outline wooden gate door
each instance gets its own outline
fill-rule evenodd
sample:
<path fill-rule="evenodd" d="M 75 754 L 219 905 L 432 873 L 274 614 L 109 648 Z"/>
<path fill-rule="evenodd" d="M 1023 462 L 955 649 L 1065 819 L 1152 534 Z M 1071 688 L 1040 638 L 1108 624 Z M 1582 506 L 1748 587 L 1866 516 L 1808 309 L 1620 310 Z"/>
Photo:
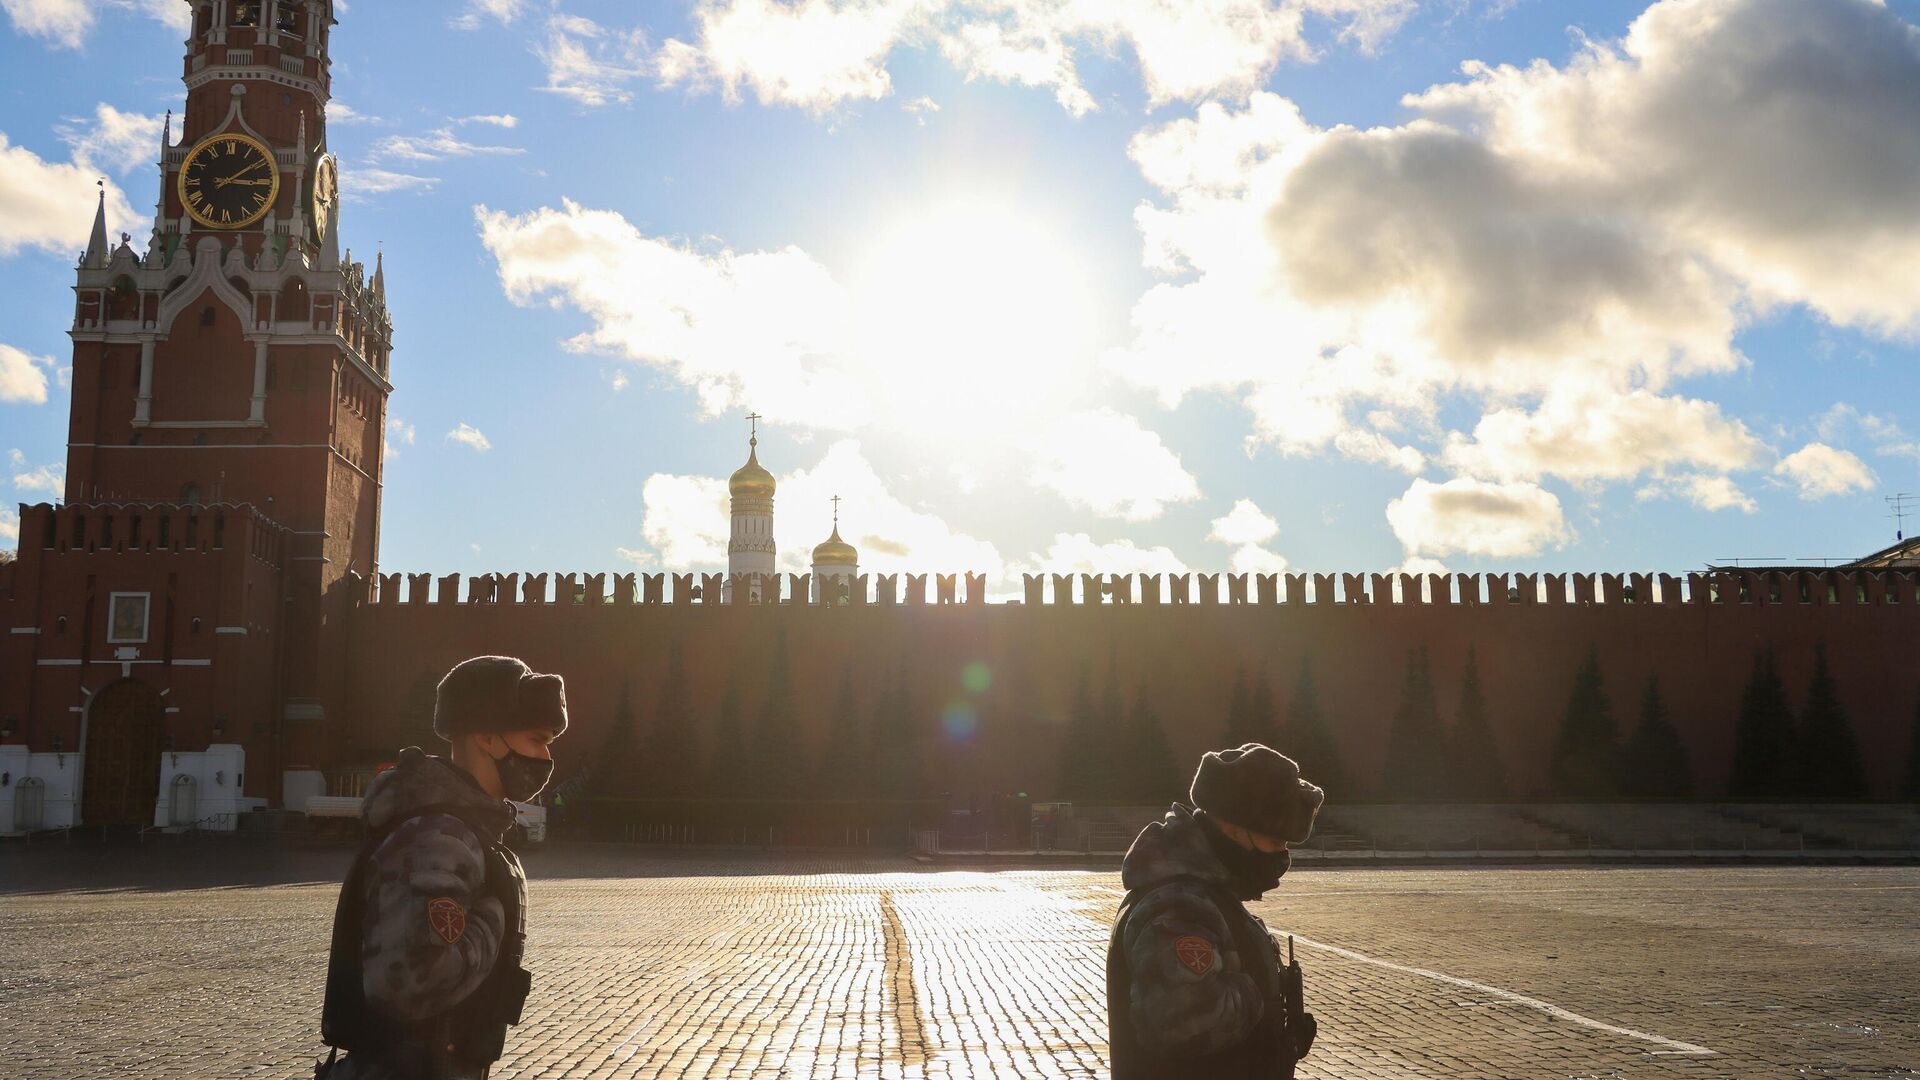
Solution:
<path fill-rule="evenodd" d="M 82 802 L 80 822 L 87 825 L 151 825 L 157 800 L 164 704 L 158 692 L 136 679 L 124 679 L 107 686 L 93 696 L 88 707 Z"/>

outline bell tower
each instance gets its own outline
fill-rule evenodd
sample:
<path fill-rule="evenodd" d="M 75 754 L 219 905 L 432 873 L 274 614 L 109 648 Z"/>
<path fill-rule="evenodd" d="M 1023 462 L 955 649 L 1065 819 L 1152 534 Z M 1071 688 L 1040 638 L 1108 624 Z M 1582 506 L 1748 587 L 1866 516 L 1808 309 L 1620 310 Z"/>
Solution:
<path fill-rule="evenodd" d="M 337 753 L 332 712 L 345 684 L 343 626 L 356 584 L 375 573 L 392 332 L 382 258 L 371 271 L 342 252 L 338 169 L 326 141 L 334 0 L 179 0 L 193 9 L 182 73 L 187 95 L 184 113 L 168 122 L 159 152 L 155 214 L 145 252 L 135 252 L 127 235 L 111 246 L 97 209 L 93 239 L 78 269 L 66 500 L 69 505 L 96 503 L 239 507 L 284 530 L 282 599 L 274 606 L 272 715 L 248 717 L 249 729 L 272 734 L 276 770 L 327 760 Z"/>

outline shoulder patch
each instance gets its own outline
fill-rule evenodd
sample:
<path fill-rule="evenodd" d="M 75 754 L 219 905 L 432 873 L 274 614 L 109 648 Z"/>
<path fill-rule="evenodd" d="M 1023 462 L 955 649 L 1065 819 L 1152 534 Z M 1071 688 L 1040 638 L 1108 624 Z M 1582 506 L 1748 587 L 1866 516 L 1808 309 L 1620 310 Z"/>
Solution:
<path fill-rule="evenodd" d="M 1193 935 L 1186 935 L 1174 940 L 1173 949 L 1176 957 L 1181 964 L 1197 976 L 1205 976 L 1213 969 L 1217 961 L 1217 955 L 1213 944 L 1205 938 Z"/>
<path fill-rule="evenodd" d="M 463 936 L 466 926 L 466 910 L 453 898 L 441 897 L 427 901 L 427 918 L 432 929 L 448 944 L 455 944 Z"/>

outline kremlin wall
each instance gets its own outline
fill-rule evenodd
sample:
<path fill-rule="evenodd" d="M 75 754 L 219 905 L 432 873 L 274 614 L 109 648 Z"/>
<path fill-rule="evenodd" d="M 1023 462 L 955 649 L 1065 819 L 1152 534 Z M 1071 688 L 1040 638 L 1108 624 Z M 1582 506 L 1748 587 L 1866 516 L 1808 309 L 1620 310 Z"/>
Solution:
<path fill-rule="evenodd" d="M 985 603 L 984 579 L 856 577 L 844 603 L 719 603 L 721 575 L 410 577 L 385 575 L 350 615 L 350 757 L 386 754 L 421 683 L 476 652 L 507 652 L 566 676 L 573 726 L 563 744 L 561 775 L 591 753 L 626 685 L 644 722 L 673 643 L 680 643 L 704 741 L 728 686 L 737 686 L 750 716 L 782 639 L 789 652 L 798 721 L 817 755 L 847 669 L 863 716 L 885 680 L 910 681 L 925 754 L 940 754 L 953 792 L 1053 792 L 1070 704 L 1083 670 L 1098 684 L 1111 662 L 1128 697 L 1145 690 L 1181 762 L 1220 743 L 1236 669 L 1266 677 L 1283 707 L 1307 662 L 1347 765 L 1368 797 L 1392 797 L 1377 784 L 1410 650 L 1427 648 L 1443 717 L 1450 717 L 1470 647 L 1475 652 L 1498 747 L 1516 796 L 1547 795 L 1547 760 L 1577 668 L 1595 652 L 1622 738 L 1632 729 L 1647 677 L 1656 676 L 1695 768 L 1697 793 L 1712 797 L 1726 790 L 1736 716 L 1757 650 L 1773 648 L 1791 701 L 1798 708 L 1823 643 L 1878 796 L 1895 794 L 1920 693 L 1920 573 L 1896 570 L 1697 574 L 1681 578 L 1610 575 L 1255 576 L 1027 578 L 1024 603 Z M 809 596 L 808 577 L 787 576 L 784 594 Z M 991 677 L 984 689 L 961 673 L 978 662 Z"/>

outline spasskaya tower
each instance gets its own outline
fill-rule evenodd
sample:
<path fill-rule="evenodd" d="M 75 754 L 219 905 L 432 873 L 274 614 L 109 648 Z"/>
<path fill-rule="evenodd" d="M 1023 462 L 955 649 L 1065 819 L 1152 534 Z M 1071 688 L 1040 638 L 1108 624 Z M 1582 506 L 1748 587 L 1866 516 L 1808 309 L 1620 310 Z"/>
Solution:
<path fill-rule="evenodd" d="M 87 824 L 160 817 L 175 809 L 162 759 L 237 746 L 247 761 L 243 798 L 279 801 L 281 773 L 325 762 L 336 750 L 351 591 L 375 571 L 392 330 L 380 260 L 370 272 L 342 251 L 338 168 L 327 147 L 333 0 L 180 0 L 193 10 L 183 67 L 188 102 L 159 147 L 154 216 L 144 252 L 107 236 L 103 200 L 77 272 L 71 410 L 64 504 L 22 508 L 20 556 L 0 594 L 14 612 L 0 668 L 0 752 L 79 756 L 83 779 L 71 794 L 73 820 Z M 199 777 L 198 806 L 239 782 L 220 768 L 218 782 Z"/>

